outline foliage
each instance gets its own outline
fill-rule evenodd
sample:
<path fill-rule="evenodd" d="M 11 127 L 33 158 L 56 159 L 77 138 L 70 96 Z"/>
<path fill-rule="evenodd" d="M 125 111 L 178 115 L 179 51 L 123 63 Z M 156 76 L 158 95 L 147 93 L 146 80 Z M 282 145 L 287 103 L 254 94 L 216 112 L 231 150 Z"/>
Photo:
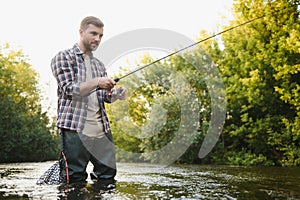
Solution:
<path fill-rule="evenodd" d="M 203 131 L 207 130 L 207 123 L 210 117 L 210 97 L 207 90 L 203 73 L 208 69 L 202 69 L 199 65 L 203 66 L 212 60 L 205 61 L 196 58 L 190 54 L 181 55 L 175 56 L 171 59 L 164 62 L 158 63 L 149 68 L 142 70 L 139 75 L 132 75 L 121 83 L 128 89 L 128 97 L 126 102 L 120 102 L 109 107 L 109 111 L 116 145 L 130 154 L 130 152 L 137 153 L 127 159 L 124 153 L 117 152 L 119 160 L 124 160 L 129 161 L 136 160 L 138 155 L 141 161 L 147 161 L 163 163 L 170 160 L 175 161 L 178 157 L 183 156 L 176 162 L 182 162 L 187 163 L 196 159 L 199 149 L 190 148 L 190 144 L 196 145 L 200 141 L 195 138 L 204 136 Z M 141 62 L 143 64 L 147 64 L 152 61 L 149 56 L 145 56 Z M 202 117 L 200 122 L 199 118 L 200 113 Z M 186 150 L 191 153 L 186 153 L 182 155 Z M 183 59 L 183 56 L 190 55 Z M 200 55 L 200 52 L 194 53 Z"/>
<path fill-rule="evenodd" d="M 26 58 L 21 51 L 15 51 L 10 49 L 8 44 L 0 47 L 0 102 L 0 153 L 0 162 L 12 162 L 35 161 L 41 161 L 55 158 L 59 153 L 57 136 L 51 134 L 52 127 L 49 127 L 49 120 L 46 113 L 42 113 L 40 104 L 39 103 L 39 92 L 37 88 L 37 74 L 26 61 Z"/>
<path fill-rule="evenodd" d="M 233 151 L 241 152 L 245 151 L 244 155 L 248 155 L 246 161 L 253 154 L 255 159 L 261 155 L 270 163 L 292 166 L 299 165 L 300 153 L 299 155 L 300 134 L 299 129 L 299 95 L 300 45 L 299 41 L 300 33 L 299 13 L 295 4 L 291 1 L 267 1 L 258 0 L 254 1 L 240 0 L 235 2 L 234 9 L 236 19 L 230 23 L 230 27 L 245 21 L 264 15 L 261 19 L 257 20 L 246 26 L 243 26 L 224 34 L 222 38 L 224 46 L 224 50 L 220 54 L 220 49 L 212 47 L 207 43 L 205 48 L 214 56 L 221 72 L 226 88 L 227 107 L 228 115 L 225 128 L 223 134 L 224 147 L 228 152 Z M 222 160 L 228 160 L 226 153 Z M 236 155 L 243 157 L 240 153 L 236 153 Z"/>
<path fill-rule="evenodd" d="M 202 42 L 200 47 L 184 54 L 172 56 L 164 61 L 141 71 L 139 75 L 132 75 L 122 82 L 129 90 L 129 98 L 125 105 L 116 105 L 110 115 L 118 122 L 112 127 L 116 140 L 116 144 L 127 151 L 135 152 L 134 156 L 140 156 L 145 160 L 156 162 L 169 158 L 176 148 L 169 149 L 169 154 L 158 152 L 173 142 L 176 135 L 181 126 L 182 102 L 178 96 L 183 96 L 190 100 L 185 104 L 200 117 L 195 125 L 187 123 L 189 127 L 197 127 L 196 131 L 185 129 L 182 139 L 182 144 L 178 143 L 173 147 L 188 144 L 185 153 L 175 162 L 188 163 L 206 163 L 248 165 L 267 165 L 300 166 L 300 100 L 299 96 L 300 82 L 300 33 L 299 12 L 293 1 L 236 0 L 233 6 L 234 18 L 224 30 L 255 18 L 265 16 L 248 24 L 225 33 L 218 39 L 213 39 Z M 203 140 L 211 122 L 212 110 L 212 92 L 219 94 L 218 98 L 223 98 L 223 91 L 219 88 L 224 83 L 226 91 L 226 120 L 221 137 L 209 155 L 202 159 L 196 158 Z M 223 83 L 219 81 L 214 73 L 210 73 L 210 67 L 209 63 L 215 63 L 222 77 Z M 182 75 L 188 87 L 178 84 L 178 74 Z M 147 64 L 152 61 L 150 57 L 145 56 L 141 63 Z M 206 38 L 208 34 L 202 31 L 200 39 Z M 190 115 L 190 121 L 195 121 L 194 114 Z M 176 93 L 174 88 L 185 92 Z M 223 109 L 221 104 L 219 110 Z"/>
<path fill-rule="evenodd" d="M 261 154 L 257 155 L 250 152 L 247 152 L 246 149 L 243 149 L 239 152 L 229 152 L 227 155 L 227 160 L 226 164 L 233 165 L 253 166 L 262 165 L 266 166 L 270 166 L 274 165 L 274 163 L 270 161 L 267 160 L 266 156 L 265 156 Z"/>

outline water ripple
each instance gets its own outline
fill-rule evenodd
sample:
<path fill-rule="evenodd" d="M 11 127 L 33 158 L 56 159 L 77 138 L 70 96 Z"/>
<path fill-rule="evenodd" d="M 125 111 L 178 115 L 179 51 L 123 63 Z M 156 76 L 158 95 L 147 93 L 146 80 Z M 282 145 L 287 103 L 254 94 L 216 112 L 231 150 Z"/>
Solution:
<path fill-rule="evenodd" d="M 259 168 L 255 167 L 247 168 L 243 167 L 221 166 L 183 165 L 177 165 L 165 167 L 159 165 L 149 164 L 118 163 L 118 173 L 116 177 L 117 184 L 115 189 L 105 190 L 100 189 L 90 181 L 85 185 L 81 187 L 73 187 L 62 189 L 56 185 L 36 185 L 37 179 L 55 162 L 43 162 L 39 163 L 27 163 L 5 164 L 0 165 L 0 199 L 66 199 L 75 195 L 77 199 L 174 199 L 222 199 L 226 200 L 243 199 L 247 200 L 260 199 L 300 199 L 299 187 L 300 173 L 299 169 L 293 169 L 285 168 L 285 171 L 275 168 Z M 92 171 L 92 166 L 88 165 L 88 170 Z"/>

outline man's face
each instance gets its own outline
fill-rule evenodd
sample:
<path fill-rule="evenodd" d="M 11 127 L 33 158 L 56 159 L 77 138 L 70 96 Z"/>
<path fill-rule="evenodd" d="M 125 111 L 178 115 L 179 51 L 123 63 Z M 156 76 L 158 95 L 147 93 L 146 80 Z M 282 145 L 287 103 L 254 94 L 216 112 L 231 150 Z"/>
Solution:
<path fill-rule="evenodd" d="M 82 42 L 84 46 L 87 51 L 95 51 L 99 45 L 101 41 L 103 34 L 103 27 L 97 27 L 91 24 L 89 24 L 87 29 L 85 30 L 80 29 L 80 34 Z"/>

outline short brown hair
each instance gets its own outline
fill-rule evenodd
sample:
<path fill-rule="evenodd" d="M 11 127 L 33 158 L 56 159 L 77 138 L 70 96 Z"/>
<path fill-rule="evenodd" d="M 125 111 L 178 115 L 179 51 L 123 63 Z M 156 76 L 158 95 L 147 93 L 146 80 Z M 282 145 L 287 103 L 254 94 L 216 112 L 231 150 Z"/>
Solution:
<path fill-rule="evenodd" d="M 84 30 L 87 29 L 88 25 L 91 24 L 97 27 L 103 27 L 104 25 L 102 21 L 98 18 L 93 16 L 90 16 L 86 17 L 81 21 L 80 28 Z"/>

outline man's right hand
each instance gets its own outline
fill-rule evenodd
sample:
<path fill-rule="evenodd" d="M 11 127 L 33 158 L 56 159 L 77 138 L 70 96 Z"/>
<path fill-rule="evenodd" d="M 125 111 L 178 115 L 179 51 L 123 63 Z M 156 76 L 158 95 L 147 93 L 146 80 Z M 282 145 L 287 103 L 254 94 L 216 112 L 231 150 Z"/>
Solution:
<path fill-rule="evenodd" d="M 98 85 L 96 85 L 102 89 L 104 89 L 111 90 L 116 84 L 116 83 L 113 79 L 106 77 L 99 77 L 98 80 Z"/>

